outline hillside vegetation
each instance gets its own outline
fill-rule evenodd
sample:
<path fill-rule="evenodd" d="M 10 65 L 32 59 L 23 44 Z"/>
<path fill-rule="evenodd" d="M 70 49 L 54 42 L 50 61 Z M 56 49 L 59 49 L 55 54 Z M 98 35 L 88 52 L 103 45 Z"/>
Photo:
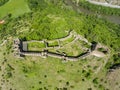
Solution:
<path fill-rule="evenodd" d="M 4 5 L 5 3 L 9 1 L 10 0 L 0 0 L 0 6 Z"/>
<path fill-rule="evenodd" d="M 4 24 L 0 24 L 0 41 L 7 40 L 7 43 L 0 47 L 0 78 L 1 82 L 0 89 L 7 90 L 64 90 L 114 90 L 114 87 L 110 87 L 109 82 L 106 77 L 108 69 L 114 64 L 119 64 L 120 62 L 118 54 L 120 51 L 120 25 L 108 22 L 95 16 L 90 15 L 86 15 L 82 13 L 78 13 L 74 11 L 74 10 L 65 5 L 64 0 L 11 0 L 0 7 L 0 11 L 3 13 L 0 13 L 0 17 L 7 17 Z M 39 57 L 26 57 L 22 59 L 20 58 L 15 58 L 13 54 L 13 38 L 19 38 L 24 41 L 28 40 L 45 40 L 43 39 L 52 40 L 64 37 L 72 30 L 76 32 L 86 38 L 90 42 L 97 42 L 102 44 L 109 48 L 109 55 L 104 58 L 99 58 L 92 56 L 85 59 L 80 60 L 76 62 L 68 62 L 64 63 L 59 59 L 49 57 L 44 59 Z M 69 55 L 74 54 L 81 53 L 81 48 L 79 45 L 83 42 L 77 42 L 70 45 L 66 45 L 66 47 L 61 49 L 61 52 L 66 51 Z M 38 47 L 40 48 L 45 46 L 42 44 L 38 45 L 38 43 L 31 43 L 28 48 L 34 47 Z M 53 45 L 57 43 L 50 43 L 49 46 Z M 120 85 L 116 84 L 117 88 Z M 63 43 L 69 42 L 69 40 Z M 115 81 L 116 82 L 120 83 L 119 81 Z M 78 52 L 75 51 L 78 49 Z"/>
<path fill-rule="evenodd" d="M 62 10 L 60 6 L 57 7 L 49 2 L 44 2 L 44 0 L 41 0 L 41 2 L 37 1 L 38 0 L 34 1 L 31 0 L 30 4 L 29 2 L 30 9 L 31 7 L 34 13 L 26 14 L 22 16 L 19 16 L 19 18 L 11 19 L 7 19 L 11 22 L 6 23 L 5 25 L 1 25 L 0 35 L 1 33 L 1 38 L 6 35 L 18 36 L 22 39 L 27 40 L 31 40 L 36 39 L 34 40 L 48 39 L 52 39 L 59 38 L 63 37 L 67 35 L 67 32 L 65 31 L 74 30 L 80 34 L 81 34 L 90 41 L 94 41 L 103 43 L 116 50 L 118 50 L 120 46 L 119 38 L 120 34 L 120 25 L 118 25 L 112 24 L 102 20 L 103 19 L 98 19 L 94 16 L 84 16 L 83 14 L 79 14 L 64 7 Z M 36 4 L 35 6 L 34 8 L 34 4 Z M 34 11 L 35 9 L 35 13 Z M 4 33 L 3 31 L 4 29 Z"/>
<path fill-rule="evenodd" d="M 18 17 L 20 15 L 24 15 L 22 14 L 30 12 L 30 10 L 27 4 L 27 1 L 25 0 L 8 0 L 10 1 L 6 0 L 4 0 L 0 1 L 1 4 L 2 2 L 3 1 L 6 2 L 4 1 L 8 1 L 8 2 L 1 6 L 0 4 L 0 19 L 4 18 L 5 17 L 10 14 L 11 14 L 12 17 Z"/>

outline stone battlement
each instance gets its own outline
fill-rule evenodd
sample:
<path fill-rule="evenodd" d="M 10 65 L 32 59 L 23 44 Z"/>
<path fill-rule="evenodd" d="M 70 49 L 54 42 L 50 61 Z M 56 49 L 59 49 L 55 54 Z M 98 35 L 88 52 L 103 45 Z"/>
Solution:
<path fill-rule="evenodd" d="M 32 51 L 24 51 L 23 48 L 22 41 L 18 40 L 20 39 L 15 39 L 14 42 L 14 46 L 13 44 L 14 49 L 13 47 L 15 55 L 22 56 L 38 56 L 44 58 L 49 57 L 47 56 L 57 58 L 64 60 L 71 61 L 76 61 L 80 59 L 84 58 L 90 55 L 90 52 L 85 52 L 87 53 L 77 56 L 68 56 L 63 54 L 53 53 L 55 52 L 50 52 L 46 50 L 38 52 Z"/>

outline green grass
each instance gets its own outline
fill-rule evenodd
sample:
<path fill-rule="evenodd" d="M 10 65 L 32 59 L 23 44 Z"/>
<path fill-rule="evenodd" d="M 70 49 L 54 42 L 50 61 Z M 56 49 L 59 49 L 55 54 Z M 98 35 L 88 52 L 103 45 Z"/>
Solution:
<path fill-rule="evenodd" d="M 6 69 L 3 70 L 3 67 L 2 70 L 4 73 L 0 72 L 1 77 L 2 79 L 6 81 L 8 80 L 8 82 L 6 82 L 3 84 L 7 83 L 6 89 L 7 88 L 10 90 L 11 87 L 12 89 L 13 90 L 40 90 L 41 87 L 43 89 L 41 90 L 46 90 L 44 89 L 45 87 L 49 90 L 59 90 L 56 88 L 62 88 L 61 90 L 65 90 L 63 88 L 67 88 L 67 90 L 87 90 L 91 87 L 93 90 L 97 90 L 96 88 L 91 81 L 94 73 L 91 73 L 91 78 L 90 80 L 83 75 L 88 72 L 90 68 L 86 67 L 91 61 L 100 63 L 98 61 L 94 59 L 88 60 L 87 61 L 81 60 L 76 62 L 72 62 L 62 63 L 63 62 L 59 59 L 53 58 L 47 57 L 49 58 L 44 59 L 40 57 L 26 57 L 25 59 L 21 60 L 16 58 L 10 53 L 3 56 L 7 59 L 5 60 L 7 60 L 4 65 L 5 68 L 8 68 Z M 4 78 L 2 78 L 7 75 L 9 75 L 8 72 L 12 74 L 11 77 Z M 9 69 L 8 67 L 8 63 L 13 69 L 14 67 L 14 70 L 7 70 Z M 3 66 L 2 63 L 4 60 L 5 59 L 1 58 L 0 65 Z M 1 55 L 2 53 L 5 49 L 1 48 L 0 48 L 0 50 L 2 50 L 2 52 L 0 52 Z M 84 68 L 85 72 L 83 74 L 82 71 Z M 83 78 L 86 81 L 82 81 Z M 93 65 L 91 64 L 90 64 L 91 66 Z M 1 74 L 5 75 L 3 76 Z M 68 83 L 69 81 L 69 85 Z M 5 88 L 4 90 L 6 90 Z"/>
<path fill-rule="evenodd" d="M 79 43 L 81 43 L 81 46 L 88 48 L 92 48 L 91 47 L 90 45 L 87 45 L 89 44 L 83 41 L 79 40 Z"/>
<path fill-rule="evenodd" d="M 45 48 L 45 44 L 44 43 L 36 42 L 31 42 L 29 43 L 28 44 L 28 50 L 37 50 L 43 48 Z"/>
<path fill-rule="evenodd" d="M 68 39 L 61 42 L 63 46 L 64 45 L 67 44 L 73 41 L 75 38 L 73 36 L 69 38 Z"/>
<path fill-rule="evenodd" d="M 23 59 L 19 59 L 15 57 L 14 57 L 13 53 L 11 53 L 12 48 L 8 50 L 7 48 L 10 44 L 8 41 L 7 45 L 0 47 L 0 66 L 2 70 L 0 72 L 0 78 L 2 81 L 0 82 L 4 84 L 4 85 L 8 84 L 7 85 L 4 89 L 1 90 L 10 90 L 10 88 L 13 90 L 41 90 L 40 87 L 43 90 L 47 90 L 43 88 L 47 88 L 49 90 L 59 90 L 56 88 L 59 88 L 61 90 L 66 90 L 62 88 L 67 88 L 67 90 L 83 90 L 88 90 L 88 88 L 92 88 L 92 90 L 101 90 L 97 88 L 99 87 L 95 87 L 92 81 L 95 78 L 99 75 L 95 73 L 97 69 L 95 71 L 92 67 L 96 66 L 100 67 L 103 62 L 103 60 L 102 59 L 98 60 L 98 58 L 90 57 L 89 57 L 87 61 L 86 59 L 77 61 L 75 62 L 70 62 L 62 63 L 62 61 L 63 60 L 49 57 L 48 58 L 34 57 L 32 56 L 26 57 Z M 88 73 L 90 73 L 90 77 L 86 77 L 87 72 Z M 74 49 L 72 49 L 73 52 L 76 49 L 80 49 L 77 47 Z M 71 45 L 70 44 L 71 48 L 76 47 Z M 80 45 L 81 44 L 77 43 L 76 42 L 77 46 Z M 65 49 L 72 50 L 68 47 Z M 101 75 L 104 74 L 103 72 L 99 74 Z M 32 43 L 32 45 L 36 44 L 36 43 Z M 41 45 L 39 44 L 37 42 L 37 45 Z M 6 53 L 9 51 L 10 51 L 10 53 Z M 5 55 L 4 53 L 5 51 Z M 83 71 L 84 69 L 84 73 Z"/>
<path fill-rule="evenodd" d="M 65 46 L 57 50 L 62 53 L 63 52 L 64 52 L 69 56 L 77 56 L 87 51 L 83 50 L 84 46 L 83 47 L 79 41 L 76 41 L 76 42 L 64 45 Z"/>
<path fill-rule="evenodd" d="M 58 46 L 58 41 L 56 41 L 49 43 L 48 41 L 48 45 L 49 47 Z"/>
<path fill-rule="evenodd" d="M 27 1 L 25 0 L 9 0 L 9 2 L 8 2 L 2 6 L 0 8 L 0 18 L 2 18 L 9 14 L 12 14 L 12 17 L 16 17 L 25 13 L 31 12 L 30 11 L 30 10 L 27 4 Z"/>
<path fill-rule="evenodd" d="M 96 57 L 91 56 L 86 59 L 77 61 L 75 62 L 70 62 L 62 63 L 61 59 L 58 59 L 49 57 L 44 59 L 45 58 L 37 57 L 31 57 L 31 56 L 23 58 L 22 60 L 15 57 L 14 56 L 12 52 L 8 53 L 9 47 L 13 47 L 7 42 L 8 45 L 0 47 L 0 65 L 2 70 L 0 72 L 0 78 L 1 82 L 0 83 L 0 87 L 1 87 L 3 83 L 4 88 L 1 90 L 41 90 L 42 87 L 42 90 L 66 90 L 62 88 L 67 88 L 67 90 L 91 90 L 87 88 L 92 88 L 92 90 L 100 90 L 102 89 L 98 89 L 98 85 L 102 84 L 101 83 L 100 81 L 99 84 L 95 86 L 92 81 L 94 79 L 99 76 L 99 81 L 101 77 L 101 76 L 105 77 L 105 71 L 103 72 L 104 67 L 100 66 L 104 64 L 103 60 L 104 61 L 106 61 L 106 58 L 100 59 Z M 49 29 L 45 30 L 46 29 L 42 28 L 41 29 L 41 31 L 37 28 L 32 30 L 37 30 L 39 31 L 37 32 L 43 32 L 43 36 L 45 33 L 48 37 L 51 36 L 50 39 L 60 38 L 61 37 L 65 36 L 65 30 L 73 29 L 74 30 L 82 34 L 82 35 L 87 34 L 88 38 L 94 39 L 99 38 L 100 40 L 94 40 L 97 41 L 101 41 L 101 40 L 106 41 L 115 41 L 112 38 L 108 39 L 107 37 L 105 40 L 105 37 L 110 35 L 112 37 L 112 34 L 113 34 L 113 38 L 115 34 L 113 33 L 110 34 L 106 31 L 104 24 L 106 25 L 105 23 L 101 24 L 99 24 L 100 22 L 96 22 L 96 20 L 97 19 L 91 18 L 93 19 L 89 19 L 89 17 L 85 19 L 86 18 L 82 16 L 78 17 L 67 13 L 66 11 L 64 14 L 62 10 L 60 15 L 60 10 L 56 10 L 58 11 L 58 15 L 62 16 L 62 15 L 66 14 L 66 19 L 64 20 L 59 19 L 57 23 L 57 21 L 53 21 L 51 25 L 50 24 L 47 20 L 43 20 L 46 18 L 40 17 L 39 13 L 37 19 L 35 14 L 34 17 L 36 18 L 33 22 L 40 23 L 35 21 L 41 21 L 42 19 L 41 27 L 43 26 L 44 25 L 45 27 L 49 25 L 50 30 L 52 30 L 50 35 L 46 32 L 48 31 L 49 33 Z M 62 51 L 68 52 L 68 55 L 77 55 L 82 52 L 82 48 L 80 43 L 71 43 L 75 45 L 68 44 L 64 46 L 66 46 Z M 31 47 L 34 46 L 32 49 L 33 49 L 37 47 L 40 47 L 35 50 L 40 50 L 40 48 L 44 45 L 33 43 L 35 44 L 30 45 Z M 55 12 L 56 9 L 50 10 L 49 8 L 49 11 L 44 11 L 47 12 L 47 16 L 50 12 Z M 97 26 L 94 30 L 94 26 L 93 28 L 95 22 L 100 25 L 99 29 Z M 65 41 L 65 43 L 69 43 L 74 39 L 70 38 L 69 39 Z M 14 68 L 14 70 L 5 69 L 8 68 L 8 64 Z M 90 72 L 90 77 L 86 77 L 86 73 Z M 3 33 L 3 35 L 5 35 L 9 34 L 8 30 L 7 33 Z M 90 38 L 95 35 L 99 36 L 98 37 Z M 7 40 L 11 40 L 12 43 L 13 41 L 11 38 Z M 101 34 L 101 30 L 105 31 Z M 41 18 L 41 20 L 38 20 L 38 18 Z M 24 20 L 28 22 L 28 19 Z M 69 26 L 65 27 L 67 26 L 69 21 Z M 14 29 L 8 29 L 9 31 Z M 60 23 L 59 24 L 59 20 L 61 20 Z M 91 33 L 88 32 L 89 29 Z M 31 38 L 31 36 L 33 35 L 29 34 Z M 40 39 L 43 39 L 43 37 L 41 34 L 42 38 Z M 93 67 L 97 67 L 95 68 L 93 70 Z M 96 73 L 97 70 L 99 73 Z M 69 82 L 69 85 L 66 83 Z M 34 27 L 38 26 L 40 25 L 37 25 Z M 25 32 L 23 32 L 26 36 Z M 107 87 L 107 86 L 103 84 L 103 85 Z M 93 23 L 93 24 L 90 23 L 94 22 Z M 33 36 L 36 35 L 36 33 Z M 40 36 L 40 34 L 37 35 Z M 115 45 L 117 45 L 116 42 Z M 72 18 L 75 17 L 77 18 Z M 24 22 L 23 18 L 22 19 Z M 95 20 L 95 21 L 91 21 L 94 20 Z M 100 69 L 98 68 L 101 67 Z M 108 80 L 107 83 L 109 82 Z M 113 90 L 115 89 L 110 89 Z"/>

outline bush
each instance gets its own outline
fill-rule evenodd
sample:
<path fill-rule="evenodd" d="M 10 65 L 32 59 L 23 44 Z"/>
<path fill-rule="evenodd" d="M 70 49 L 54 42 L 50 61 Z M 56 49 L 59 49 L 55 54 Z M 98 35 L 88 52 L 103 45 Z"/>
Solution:
<path fill-rule="evenodd" d="M 5 79 L 8 79 L 12 77 L 12 73 L 10 72 L 8 72 L 5 77 L 7 78 Z"/>
<path fill-rule="evenodd" d="M 0 0 L 0 6 L 4 5 L 5 3 L 9 1 L 10 0 Z"/>
<path fill-rule="evenodd" d="M 93 79 L 93 83 L 96 84 L 98 84 L 98 78 L 94 78 L 96 79 Z"/>

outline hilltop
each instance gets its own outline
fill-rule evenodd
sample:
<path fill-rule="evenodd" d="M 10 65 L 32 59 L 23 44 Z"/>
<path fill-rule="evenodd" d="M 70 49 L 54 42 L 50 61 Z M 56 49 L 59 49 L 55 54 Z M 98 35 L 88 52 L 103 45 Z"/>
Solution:
<path fill-rule="evenodd" d="M 86 5 L 91 6 L 91 4 L 87 4 L 83 0 L 79 0 L 83 3 L 76 4 L 76 0 L 72 0 L 72 4 L 66 3 L 68 1 L 58 0 L 9 0 L 0 5 L 0 10 L 3 10 L 3 12 L 0 12 L 0 22 L 4 21 L 5 22 L 0 24 L 0 81 L 1 79 L 0 86 L 0 90 L 119 90 L 120 84 L 119 76 L 116 76 L 119 74 L 120 54 L 119 56 L 120 50 L 120 25 L 111 22 L 106 20 L 107 19 L 100 18 L 94 14 L 87 14 L 83 12 L 80 7 L 87 8 L 82 6 Z M 101 14 L 102 12 L 106 13 L 106 11 L 112 10 L 112 14 L 119 15 L 118 9 L 112 9 L 107 7 L 103 7 L 99 13 Z M 95 14 L 97 9 L 100 6 L 96 7 L 93 11 Z M 87 52 L 87 57 L 80 57 L 86 55 Z M 18 42 L 16 42 L 16 38 L 18 38 Z M 71 59 L 72 57 L 72 61 L 66 61 Z M 20 55 L 22 57 L 16 57 Z M 74 4 L 77 6 L 72 6 Z M 111 14 L 111 12 L 107 14 Z"/>

